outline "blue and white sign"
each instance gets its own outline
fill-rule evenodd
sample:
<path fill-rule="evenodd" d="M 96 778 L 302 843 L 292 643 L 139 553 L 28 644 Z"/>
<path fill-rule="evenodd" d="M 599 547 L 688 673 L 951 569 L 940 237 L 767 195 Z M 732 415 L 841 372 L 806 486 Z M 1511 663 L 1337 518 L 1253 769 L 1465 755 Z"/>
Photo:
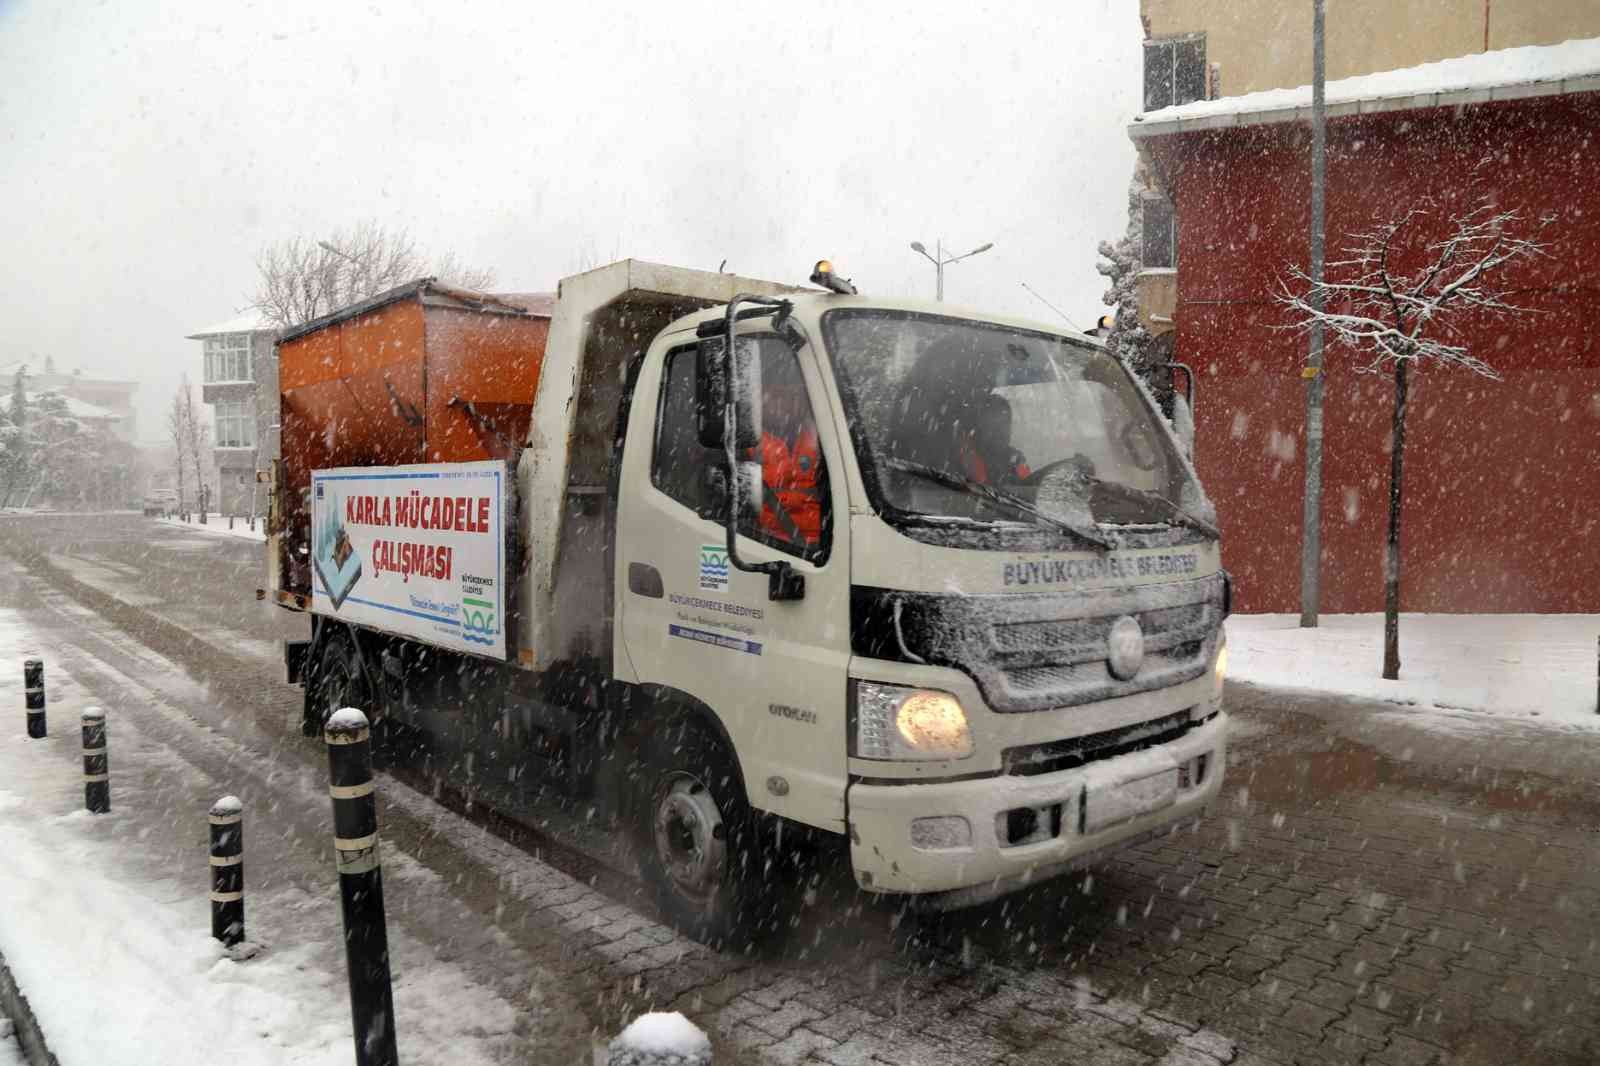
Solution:
<path fill-rule="evenodd" d="M 500 658 L 505 657 L 505 542 L 504 503 L 509 474 L 507 463 L 489 462 L 322 470 L 313 472 L 312 542 L 313 611 L 458 651 Z"/>

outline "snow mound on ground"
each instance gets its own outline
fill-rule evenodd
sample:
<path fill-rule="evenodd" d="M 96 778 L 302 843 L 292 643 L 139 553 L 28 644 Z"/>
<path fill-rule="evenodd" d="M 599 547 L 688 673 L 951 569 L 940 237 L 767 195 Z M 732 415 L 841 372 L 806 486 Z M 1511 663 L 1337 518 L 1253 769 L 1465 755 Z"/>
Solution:
<path fill-rule="evenodd" d="M 709 1037 L 679 1012 L 651 1012 L 638 1017 L 612 1042 L 611 1049 L 614 1056 L 617 1051 L 640 1052 L 651 1055 L 674 1055 L 687 1059 L 708 1056 L 711 1048 Z"/>
<path fill-rule="evenodd" d="M 1432 712 L 1448 712 L 1463 720 L 1475 714 L 1480 719 L 1507 719 L 1538 728 L 1600 730 L 1600 714 L 1596 713 L 1596 640 L 1600 630 L 1600 615 L 1451 614 L 1402 614 L 1400 620 L 1401 678 L 1388 682 L 1381 677 L 1385 620 L 1381 614 L 1323 615 L 1318 628 L 1300 629 L 1297 614 L 1235 615 L 1227 621 L 1230 679 L 1276 688 L 1316 692 L 1385 701 Z"/>

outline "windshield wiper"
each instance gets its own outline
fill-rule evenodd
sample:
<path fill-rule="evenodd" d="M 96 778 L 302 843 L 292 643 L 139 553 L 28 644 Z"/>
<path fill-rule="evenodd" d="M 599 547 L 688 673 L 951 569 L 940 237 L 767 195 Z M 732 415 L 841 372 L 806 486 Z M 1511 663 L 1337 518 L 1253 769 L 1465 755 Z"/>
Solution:
<path fill-rule="evenodd" d="M 975 494 L 998 505 L 1028 516 L 1089 542 L 1104 550 L 1114 548 L 1113 542 L 1091 526 L 1067 521 L 1044 511 L 1024 499 L 995 489 L 979 481 L 922 463 L 898 458 L 890 458 L 883 461 L 892 468 L 920 476 L 943 486 Z"/>
<path fill-rule="evenodd" d="M 1142 501 L 1156 503 L 1166 511 L 1170 524 L 1184 525 L 1197 530 L 1214 539 L 1220 539 L 1220 531 L 1215 525 L 1196 515 L 1159 493 L 1096 477 L 1092 479 L 1096 485 L 1111 488 L 1118 492 Z"/>

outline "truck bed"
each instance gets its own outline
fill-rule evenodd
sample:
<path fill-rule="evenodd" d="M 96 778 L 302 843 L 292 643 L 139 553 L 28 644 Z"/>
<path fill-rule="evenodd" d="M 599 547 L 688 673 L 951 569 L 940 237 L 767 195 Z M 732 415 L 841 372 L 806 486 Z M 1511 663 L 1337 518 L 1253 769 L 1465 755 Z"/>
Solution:
<path fill-rule="evenodd" d="M 549 329 L 549 317 L 503 300 L 422 279 L 285 332 L 278 342 L 282 465 L 280 471 L 279 602 L 304 608 L 311 593 L 309 490 L 314 469 L 512 460 L 526 438 Z"/>

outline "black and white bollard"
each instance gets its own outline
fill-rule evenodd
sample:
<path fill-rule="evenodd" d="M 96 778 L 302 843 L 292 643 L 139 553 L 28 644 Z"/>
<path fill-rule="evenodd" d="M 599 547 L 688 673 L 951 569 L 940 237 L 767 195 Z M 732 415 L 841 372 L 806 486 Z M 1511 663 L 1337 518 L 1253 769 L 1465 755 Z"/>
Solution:
<path fill-rule="evenodd" d="M 369 722 L 362 711 L 349 707 L 335 712 L 326 722 L 325 735 L 329 755 L 330 789 L 334 814 L 336 859 L 339 876 L 357 1066 L 393 1066 L 398 1062 L 380 864 Z"/>
<path fill-rule="evenodd" d="M 86 809 L 91 813 L 106 813 L 110 811 L 106 716 L 102 708 L 91 706 L 82 711 L 83 772 L 84 776 Z"/>
<path fill-rule="evenodd" d="M 215 802 L 209 810 L 210 853 L 212 937 L 231 948 L 244 940 L 243 870 L 242 859 L 242 802 L 235 796 L 225 796 Z"/>
<path fill-rule="evenodd" d="M 44 680 L 44 662 L 38 659 L 27 659 L 24 665 L 25 698 L 26 710 L 27 735 L 31 738 L 38 739 L 46 737 L 47 731 Z"/>

